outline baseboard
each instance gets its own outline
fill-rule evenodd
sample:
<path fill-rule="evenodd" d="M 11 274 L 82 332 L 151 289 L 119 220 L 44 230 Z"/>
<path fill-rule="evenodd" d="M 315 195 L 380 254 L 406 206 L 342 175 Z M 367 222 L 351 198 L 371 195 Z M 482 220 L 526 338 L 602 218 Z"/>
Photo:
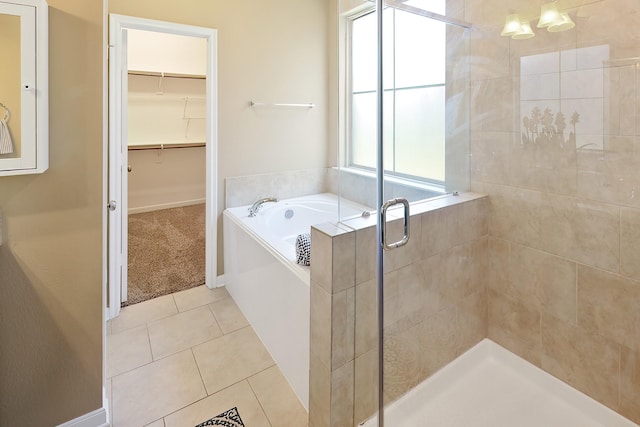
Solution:
<path fill-rule="evenodd" d="M 225 285 L 225 279 L 224 274 L 223 274 L 216 277 L 215 285 L 213 286 L 217 287 L 221 287 Z"/>
<path fill-rule="evenodd" d="M 84 415 L 75 419 L 59 425 L 58 427 L 110 427 L 108 420 L 107 411 L 104 407 Z"/>
<path fill-rule="evenodd" d="M 128 208 L 128 214 L 134 214 L 154 211 L 173 208 L 189 206 L 193 205 L 202 204 L 206 202 L 205 198 L 200 199 L 196 199 L 180 201 L 168 203 L 152 205 L 144 206 L 133 208 Z"/>

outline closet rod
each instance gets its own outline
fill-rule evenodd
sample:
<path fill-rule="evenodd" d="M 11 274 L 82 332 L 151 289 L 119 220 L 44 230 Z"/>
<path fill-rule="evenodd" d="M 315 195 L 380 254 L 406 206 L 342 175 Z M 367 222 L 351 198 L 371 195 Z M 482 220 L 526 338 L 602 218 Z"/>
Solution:
<path fill-rule="evenodd" d="M 134 145 L 129 145 L 127 150 L 140 150 L 163 149 L 188 148 L 205 147 L 206 145 L 205 141 L 201 143 L 176 143 L 156 144 Z"/>
<path fill-rule="evenodd" d="M 144 76 L 157 77 L 179 78 L 200 79 L 206 79 L 205 75 L 190 74 L 172 73 L 163 72 L 141 71 L 129 70 L 128 73 L 130 75 Z"/>

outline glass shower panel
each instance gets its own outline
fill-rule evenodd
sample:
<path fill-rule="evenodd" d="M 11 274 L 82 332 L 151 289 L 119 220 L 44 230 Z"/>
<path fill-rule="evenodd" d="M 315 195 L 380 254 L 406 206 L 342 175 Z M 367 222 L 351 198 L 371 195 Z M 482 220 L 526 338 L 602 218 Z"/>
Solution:
<path fill-rule="evenodd" d="M 395 27 L 386 27 L 383 31 L 392 31 L 395 38 L 394 134 L 392 140 L 384 139 L 385 148 L 393 143 L 395 156 L 395 170 L 385 170 L 385 183 L 393 181 L 394 185 L 385 185 L 384 200 L 400 197 L 409 199 L 413 212 L 409 220 L 410 239 L 407 245 L 383 252 L 383 302 L 384 318 L 383 341 L 383 399 L 386 417 L 385 425 L 409 425 L 404 417 L 411 415 L 389 411 L 389 405 L 401 398 L 457 356 L 455 349 L 462 337 L 476 336 L 476 329 L 466 327 L 483 324 L 474 321 L 475 309 L 482 306 L 483 301 L 468 297 L 467 287 L 473 286 L 474 280 L 470 272 L 475 268 L 480 247 L 471 242 L 455 249 L 460 253 L 448 253 L 456 248 L 454 231 L 447 227 L 443 213 L 420 202 L 436 195 L 468 190 L 469 181 L 468 60 L 468 32 L 466 28 L 445 22 L 447 18 L 430 14 L 420 15 L 407 10 L 395 10 Z M 388 241 L 395 242 L 402 238 L 403 231 L 402 208 L 391 208 L 387 226 Z M 460 270 L 465 281 L 449 289 L 444 283 Z M 399 178 L 412 179 L 413 185 L 398 182 Z M 447 208 L 447 215 L 457 212 L 457 206 Z"/>
<path fill-rule="evenodd" d="M 399 197 L 408 199 L 416 212 L 424 212 L 424 200 L 469 189 L 469 113 L 468 30 L 446 22 L 444 1 L 430 3 L 424 14 L 419 13 L 421 1 L 408 1 L 409 9 L 398 2 L 385 6 L 383 17 L 383 94 L 382 153 L 378 151 L 377 90 L 377 18 L 372 3 L 364 1 L 339 0 L 340 90 L 337 186 L 340 199 L 341 228 L 355 231 L 355 285 L 353 294 L 347 293 L 354 303 L 354 330 L 353 363 L 344 365 L 353 374 L 353 425 L 368 420 L 371 427 L 378 408 L 378 358 L 382 354 L 384 371 L 382 392 L 385 406 L 393 402 L 429 376 L 452 354 L 442 352 L 442 340 L 448 341 L 445 319 L 435 318 L 437 309 L 448 303 L 436 292 L 447 266 L 439 265 L 436 258 L 425 258 L 422 248 L 422 216 L 415 214 L 408 219 L 411 236 L 408 245 L 382 253 L 383 274 L 377 269 L 379 202 Z M 402 240 L 404 230 L 402 204 L 388 209 L 387 243 Z M 383 353 L 378 353 L 377 306 L 378 280 L 382 278 L 384 330 Z M 378 197 L 376 173 L 379 153 L 383 155 L 382 200 Z M 429 321 L 435 321 L 439 336 L 433 337 Z M 360 211 L 348 208 L 353 201 L 363 207 Z M 440 232 L 447 228 L 439 224 Z"/>
<path fill-rule="evenodd" d="M 407 5 L 415 7 L 425 11 L 432 12 L 437 13 L 435 14 L 445 15 L 446 9 L 446 0 L 409 0 L 405 2 Z"/>
<path fill-rule="evenodd" d="M 446 24 L 442 22 L 428 19 L 422 16 L 399 10 L 395 10 L 394 56 L 394 67 L 395 85 L 399 88 L 418 87 L 445 83 L 446 34 Z"/>
<path fill-rule="evenodd" d="M 368 13 L 358 19 L 348 22 L 352 29 L 353 34 L 351 38 L 351 42 L 350 49 L 352 53 L 349 59 L 351 76 L 353 81 L 350 84 L 351 90 L 356 93 L 361 93 L 365 92 L 374 93 L 376 89 L 376 83 L 377 75 L 375 71 L 377 62 L 376 46 L 371 44 L 368 35 L 376 32 L 376 22 L 374 13 Z"/>

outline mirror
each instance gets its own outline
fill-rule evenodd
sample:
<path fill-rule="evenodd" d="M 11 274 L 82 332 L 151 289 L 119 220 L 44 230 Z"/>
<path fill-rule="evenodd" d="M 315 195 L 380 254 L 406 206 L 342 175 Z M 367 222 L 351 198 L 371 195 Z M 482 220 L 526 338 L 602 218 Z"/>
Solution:
<path fill-rule="evenodd" d="M 20 27 L 20 17 L 5 14 L 0 16 L 0 48 L 3 58 L 3 65 L 0 69 L 0 158 L 13 158 L 20 157 L 21 138 L 20 89 L 21 82 Z"/>
<path fill-rule="evenodd" d="M 43 0 L 13 0 L 9 2 L 0 1 L 0 48 L 3 60 L 0 69 L 0 176 L 45 172 L 48 167 L 48 17 L 47 5 Z"/>

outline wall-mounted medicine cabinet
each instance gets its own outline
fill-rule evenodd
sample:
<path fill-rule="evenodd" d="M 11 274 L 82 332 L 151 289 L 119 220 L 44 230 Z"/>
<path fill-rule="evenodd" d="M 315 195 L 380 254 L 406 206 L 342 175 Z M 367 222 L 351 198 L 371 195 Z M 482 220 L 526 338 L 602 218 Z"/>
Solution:
<path fill-rule="evenodd" d="M 41 173 L 48 169 L 49 157 L 48 138 L 49 134 L 48 123 L 48 6 L 44 0 L 18 0 L 0 1 L 0 52 L 2 52 L 2 64 L 0 68 L 0 176 Z"/>

